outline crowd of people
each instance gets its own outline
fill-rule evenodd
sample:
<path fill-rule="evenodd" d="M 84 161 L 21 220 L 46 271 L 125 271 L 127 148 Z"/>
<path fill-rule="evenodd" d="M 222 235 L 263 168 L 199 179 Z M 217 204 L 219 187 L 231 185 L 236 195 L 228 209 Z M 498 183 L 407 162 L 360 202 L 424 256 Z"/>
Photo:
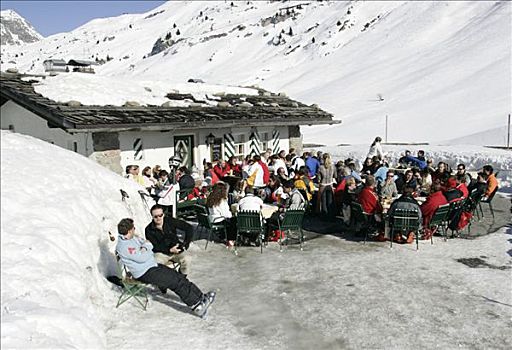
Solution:
<path fill-rule="evenodd" d="M 233 157 L 203 163 L 204 172 L 200 175 L 197 170 L 177 165 L 175 170 L 170 173 L 159 166 L 145 167 L 140 175 L 137 166 L 131 165 L 126 168 L 127 176 L 146 188 L 165 211 L 175 203 L 172 198 L 168 201 L 170 187 L 180 190 L 178 200 L 202 199 L 209 209 L 210 219 L 214 222 L 225 219 L 228 229 L 228 245 L 232 244 L 237 231 L 230 205 L 240 201 L 242 206 L 257 210 L 264 203 L 275 205 L 281 208 L 305 208 L 312 213 L 327 219 L 341 217 L 345 226 L 351 225 L 351 202 L 360 203 L 365 213 L 373 215 L 377 223 L 381 223 L 386 210 L 382 203 L 393 202 L 392 210 L 407 203 L 419 205 L 425 229 L 439 205 L 467 198 L 474 189 L 483 197 L 489 197 L 498 186 L 492 165 L 486 165 L 473 179 L 463 163 L 458 164 L 455 171 L 446 162 L 439 162 L 434 167 L 434 159 L 425 157 L 425 151 L 419 150 L 415 156 L 407 149 L 394 165 L 386 157 L 381 144 L 381 137 L 376 137 L 361 168 L 357 170 L 356 161 L 350 158 L 334 162 L 328 153 L 306 151 L 299 155 L 292 149 L 273 154 L 270 149 L 260 155 L 248 156 L 242 159 Z M 421 205 L 416 201 L 418 197 L 426 199 Z M 411 237 L 403 237 L 405 242 Z"/>

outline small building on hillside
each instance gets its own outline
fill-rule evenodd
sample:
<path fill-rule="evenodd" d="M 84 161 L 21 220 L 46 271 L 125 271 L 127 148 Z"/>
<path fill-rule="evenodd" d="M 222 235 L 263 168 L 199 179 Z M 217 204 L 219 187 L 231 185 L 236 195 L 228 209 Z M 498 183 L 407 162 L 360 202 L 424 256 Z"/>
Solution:
<path fill-rule="evenodd" d="M 67 64 L 71 69 L 74 72 L 90 73 L 94 74 L 95 72 L 92 66 L 94 65 L 98 65 L 98 63 L 94 61 L 83 60 L 79 60 L 71 59 L 73 60 L 69 60 Z"/>
<path fill-rule="evenodd" d="M 314 105 L 309 106 L 280 95 L 273 94 L 257 88 L 249 89 L 254 93 L 247 95 L 241 94 L 219 93 L 200 98 L 196 93 L 180 93 L 175 90 L 161 97 L 169 100 L 160 106 L 152 105 L 143 106 L 129 101 L 122 106 L 104 105 L 82 105 L 79 101 L 57 102 L 35 92 L 33 83 L 42 83 L 29 77 L 21 79 L 19 75 L 7 75 L 2 72 L 0 93 L 1 101 L 1 128 L 30 135 L 55 144 L 93 159 L 113 171 L 122 174 L 126 165 L 135 164 L 141 167 L 159 165 L 167 169 L 169 156 L 180 154 L 184 165 L 202 170 L 203 162 L 233 156 L 241 157 L 250 154 L 258 154 L 270 148 L 275 152 L 295 148 L 299 153 L 302 149 L 302 138 L 299 125 L 340 124 L 331 115 Z M 191 84 L 197 89 L 198 84 Z"/>
<path fill-rule="evenodd" d="M 52 73 L 64 72 L 68 72 L 69 70 L 66 63 L 63 59 L 48 59 L 43 62 L 43 67 L 44 65 L 45 72 Z"/>

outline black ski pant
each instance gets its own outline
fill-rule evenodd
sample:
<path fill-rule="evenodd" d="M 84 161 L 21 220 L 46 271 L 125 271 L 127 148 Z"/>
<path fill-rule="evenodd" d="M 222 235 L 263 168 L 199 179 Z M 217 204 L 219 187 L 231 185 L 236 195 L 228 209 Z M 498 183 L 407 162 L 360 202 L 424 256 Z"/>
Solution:
<path fill-rule="evenodd" d="M 202 299 L 203 295 L 202 291 L 194 284 L 188 280 L 185 276 L 170 268 L 164 265 L 158 264 L 158 266 L 150 268 L 145 274 L 138 278 L 138 280 L 144 283 L 156 285 L 160 288 L 166 288 L 171 290 L 177 294 L 185 304 L 191 307 L 198 303 Z"/>

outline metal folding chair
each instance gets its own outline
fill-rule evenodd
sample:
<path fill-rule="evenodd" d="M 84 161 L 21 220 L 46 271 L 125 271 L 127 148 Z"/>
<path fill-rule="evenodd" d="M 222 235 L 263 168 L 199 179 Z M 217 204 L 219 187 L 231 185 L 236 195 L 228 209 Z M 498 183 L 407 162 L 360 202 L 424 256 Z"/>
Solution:
<path fill-rule="evenodd" d="M 495 217 L 492 205 L 492 200 L 494 197 L 498 189 L 498 187 L 496 187 L 494 191 L 487 197 L 483 197 L 478 203 L 479 208 L 482 215 L 482 219 L 484 217 L 484 213 L 481 205 L 482 203 L 490 205 L 489 206 L 489 208 L 492 215 L 493 221 Z"/>
<path fill-rule="evenodd" d="M 117 308 L 124 303 L 132 298 L 134 298 L 142 307 L 144 311 L 146 311 L 148 302 L 147 289 L 145 284 L 133 278 L 126 268 L 122 263 L 119 257 L 116 252 L 118 276 L 120 278 L 122 285 L 122 293 L 118 299 L 116 307 Z M 141 300 L 142 297 L 144 301 Z"/>
<path fill-rule="evenodd" d="M 241 211 L 237 213 L 237 235 L 235 241 L 235 255 L 238 255 L 237 247 L 240 237 L 244 235 L 256 235 L 257 241 L 260 246 L 261 253 L 263 253 L 264 230 L 264 226 L 262 222 L 261 214 L 257 211 Z"/>
<path fill-rule="evenodd" d="M 202 228 L 206 229 L 208 231 L 208 235 L 205 247 L 206 251 L 208 244 L 211 239 L 211 233 L 218 234 L 223 231 L 226 242 L 227 240 L 227 230 L 226 226 L 225 221 L 218 223 L 213 223 L 211 222 L 208 214 L 198 212 L 197 214 L 198 224 L 197 229 Z"/>
<path fill-rule="evenodd" d="M 294 210 L 287 210 L 285 211 L 283 219 L 279 221 L 279 229 L 281 233 L 279 239 L 280 251 L 282 251 L 283 242 L 282 237 L 282 232 L 285 231 L 287 232 L 287 241 L 293 239 L 291 236 L 291 232 L 296 231 L 298 232 L 298 238 L 295 238 L 299 241 L 300 249 L 303 252 L 304 236 L 302 227 L 305 211 L 304 209 L 298 209 Z"/>
<path fill-rule="evenodd" d="M 441 233 L 445 238 L 446 235 L 448 216 L 450 209 L 450 205 L 448 202 L 447 204 L 441 205 L 437 208 L 430 221 L 428 225 L 429 229 L 433 230 L 434 226 L 436 231 L 440 228 L 441 229 Z M 431 236 L 431 244 L 433 244 L 433 237 L 434 231 Z"/>
<path fill-rule="evenodd" d="M 417 251 L 419 248 L 419 236 L 421 228 L 418 210 L 407 210 L 398 208 L 394 210 L 393 215 L 389 217 L 389 223 L 391 228 L 390 239 L 390 249 L 392 246 L 393 240 L 396 232 L 402 231 L 406 233 L 411 232 L 411 231 L 415 232 Z"/>
<path fill-rule="evenodd" d="M 365 235 L 364 244 L 365 244 L 368 238 L 368 234 L 375 228 L 372 214 L 365 213 L 360 203 L 352 202 L 351 205 L 351 211 L 350 216 L 351 222 L 351 226 L 356 228 L 360 225 L 361 226 L 360 231 L 363 231 Z"/>

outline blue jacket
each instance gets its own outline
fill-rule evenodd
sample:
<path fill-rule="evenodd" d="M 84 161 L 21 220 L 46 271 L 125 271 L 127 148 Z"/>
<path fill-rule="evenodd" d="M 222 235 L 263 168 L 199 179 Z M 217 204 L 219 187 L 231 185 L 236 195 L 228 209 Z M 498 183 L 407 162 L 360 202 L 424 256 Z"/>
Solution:
<path fill-rule="evenodd" d="M 314 157 L 311 156 L 307 158 L 305 162 L 306 166 L 308 169 L 310 178 L 313 178 L 317 173 L 320 166 L 320 163 L 318 159 Z"/>
<path fill-rule="evenodd" d="M 427 163 L 415 157 L 411 156 L 405 156 L 404 159 L 405 163 L 419 168 L 422 170 L 427 167 Z"/>
<path fill-rule="evenodd" d="M 386 178 L 387 176 L 388 168 L 385 166 L 381 166 L 374 174 L 374 176 L 378 183 L 379 183 L 383 182 Z"/>
<path fill-rule="evenodd" d="M 116 249 L 121 261 L 127 268 L 130 271 L 134 278 L 139 278 L 147 272 L 152 267 L 156 267 L 157 265 L 152 250 L 153 246 L 150 242 L 138 237 L 133 237 L 129 239 L 122 235 L 119 234 Z"/>

